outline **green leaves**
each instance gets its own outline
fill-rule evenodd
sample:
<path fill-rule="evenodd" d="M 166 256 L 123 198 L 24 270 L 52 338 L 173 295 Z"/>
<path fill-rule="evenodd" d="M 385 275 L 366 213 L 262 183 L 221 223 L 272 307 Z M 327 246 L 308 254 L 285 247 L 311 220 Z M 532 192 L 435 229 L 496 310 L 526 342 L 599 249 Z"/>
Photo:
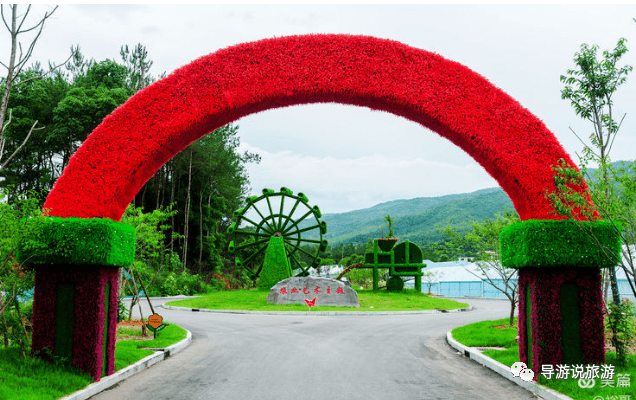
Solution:
<path fill-rule="evenodd" d="M 612 96 L 621 84 L 625 83 L 628 75 L 632 70 L 632 66 L 628 65 L 617 67 L 618 60 L 628 51 L 625 45 L 626 39 L 620 38 L 613 52 L 603 51 L 603 59 L 598 60 L 597 55 L 598 46 L 590 46 L 582 43 L 580 52 L 575 53 L 574 60 L 577 68 L 567 70 L 567 75 L 560 76 L 560 81 L 566 84 L 561 93 L 562 98 L 570 101 L 577 115 L 593 123 L 594 129 L 590 136 L 591 146 L 586 146 L 586 151 L 594 153 L 594 147 L 601 151 L 594 155 L 598 158 L 604 158 L 608 155 L 613 143 L 613 138 L 620 126 L 612 114 Z"/>

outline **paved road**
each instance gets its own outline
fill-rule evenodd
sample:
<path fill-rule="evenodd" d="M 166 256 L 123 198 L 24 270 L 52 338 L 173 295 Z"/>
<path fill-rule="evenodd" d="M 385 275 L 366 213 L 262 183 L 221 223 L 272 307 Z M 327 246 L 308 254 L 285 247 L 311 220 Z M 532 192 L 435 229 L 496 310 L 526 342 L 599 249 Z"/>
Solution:
<path fill-rule="evenodd" d="M 189 400 L 204 399 L 242 400 L 251 399 L 365 399 L 475 399 L 534 399 L 534 395 L 484 367 L 460 355 L 445 342 L 445 333 L 454 327 L 481 320 L 504 318 L 508 313 L 508 301 L 469 299 L 474 311 L 461 313 L 377 316 L 308 316 L 195 313 L 156 308 L 165 320 L 179 325 L 193 332 L 193 343 L 183 351 L 103 392 L 91 399 L 144 400 L 177 399 Z M 154 307 L 166 300 L 157 300 Z"/>

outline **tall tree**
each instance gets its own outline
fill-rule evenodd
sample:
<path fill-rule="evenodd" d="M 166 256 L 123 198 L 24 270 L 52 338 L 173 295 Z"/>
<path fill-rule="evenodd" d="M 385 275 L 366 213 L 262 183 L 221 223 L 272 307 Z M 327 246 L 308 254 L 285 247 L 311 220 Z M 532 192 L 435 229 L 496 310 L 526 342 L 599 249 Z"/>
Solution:
<path fill-rule="evenodd" d="M 621 67 L 617 65 L 624 54 L 628 51 L 625 43 L 625 39 L 621 37 L 613 51 L 604 51 L 602 60 L 597 59 L 598 46 L 581 45 L 580 52 L 575 53 L 574 60 L 576 68 L 567 70 L 567 75 L 561 75 L 560 80 L 566 85 L 561 93 L 563 99 L 569 100 L 577 115 L 591 123 L 593 129 L 589 137 L 589 143 L 585 142 L 573 129 L 572 131 L 583 144 L 583 153 L 580 159 L 584 170 L 590 161 L 597 163 L 600 176 L 596 189 L 602 194 L 595 199 L 603 209 L 612 199 L 612 186 L 610 174 L 610 153 L 617 134 L 624 119 L 625 114 L 618 120 L 615 115 L 614 106 L 612 97 L 619 87 L 626 82 L 627 76 L 632 70 L 632 66 L 626 65 Z M 615 269 L 611 267 L 609 271 L 614 303 L 620 304 L 620 298 L 616 278 Z"/>
<path fill-rule="evenodd" d="M 127 45 L 121 47 L 120 54 L 124 64 L 128 71 L 127 75 L 126 86 L 131 91 L 136 92 L 152 83 L 155 79 L 148 73 L 153 64 L 152 60 L 148 59 L 148 52 L 145 46 L 140 43 L 138 43 L 131 51 Z"/>
<path fill-rule="evenodd" d="M 195 142 L 178 154 L 149 180 L 136 197 L 135 203 L 148 211 L 168 200 L 175 203 L 175 209 L 179 211 L 172 224 L 174 232 L 182 236 L 179 252 L 184 265 L 192 270 L 207 272 L 218 272 L 223 268 L 229 273 L 234 273 L 226 248 L 226 230 L 229 225 L 232 212 L 241 207 L 249 188 L 245 165 L 250 162 L 259 162 L 258 155 L 246 152 L 239 153 L 238 127 L 233 124 L 218 129 Z M 187 241 L 184 237 L 187 231 Z"/>

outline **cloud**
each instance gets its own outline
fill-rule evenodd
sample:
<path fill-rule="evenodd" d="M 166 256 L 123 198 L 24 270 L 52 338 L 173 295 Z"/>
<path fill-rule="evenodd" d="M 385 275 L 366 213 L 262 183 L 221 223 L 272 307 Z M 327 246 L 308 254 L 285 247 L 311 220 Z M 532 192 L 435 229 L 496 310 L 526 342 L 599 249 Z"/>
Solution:
<path fill-rule="evenodd" d="M 374 155 L 350 158 L 321 157 L 302 155 L 289 151 L 269 152 L 243 142 L 239 148 L 240 153 L 246 150 L 261 154 L 261 163 L 247 166 L 253 194 L 260 194 L 261 189 L 268 188 L 277 190 L 284 185 L 295 192 L 304 192 L 308 197 L 311 204 L 317 204 L 324 213 L 339 213 L 369 207 L 379 203 L 397 199 L 408 199 L 418 197 L 430 197 L 448 194 L 470 192 L 485 188 L 498 186 L 497 182 L 485 172 L 482 167 L 475 163 L 461 166 L 443 162 L 429 161 L 422 158 L 399 158 L 382 155 Z"/>

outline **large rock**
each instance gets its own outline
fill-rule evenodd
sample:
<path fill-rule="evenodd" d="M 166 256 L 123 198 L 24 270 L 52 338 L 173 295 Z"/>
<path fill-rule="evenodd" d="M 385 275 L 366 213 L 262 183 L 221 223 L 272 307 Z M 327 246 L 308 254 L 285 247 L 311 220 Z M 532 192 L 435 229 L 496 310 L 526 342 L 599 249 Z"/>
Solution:
<path fill-rule="evenodd" d="M 267 302 L 273 304 L 301 304 L 306 305 L 305 299 L 310 300 L 316 299 L 315 306 L 331 306 L 354 307 L 360 307 L 357 294 L 351 287 L 349 282 L 345 282 L 329 278 L 310 276 L 306 277 L 294 277 L 283 280 L 279 282 L 271 288 L 268 297 Z"/>

